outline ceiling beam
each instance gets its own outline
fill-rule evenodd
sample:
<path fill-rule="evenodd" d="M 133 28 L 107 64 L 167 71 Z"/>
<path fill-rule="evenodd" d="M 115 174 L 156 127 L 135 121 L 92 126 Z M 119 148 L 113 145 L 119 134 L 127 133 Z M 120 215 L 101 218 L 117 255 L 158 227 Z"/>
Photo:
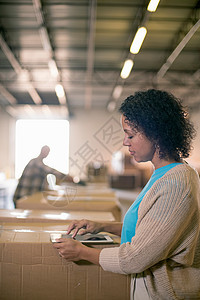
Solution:
<path fill-rule="evenodd" d="M 2 49 L 2 50 L 10 63 L 17 74 L 19 75 L 26 72 L 26 73 L 28 76 L 28 78 L 30 78 L 30 74 L 27 70 L 22 68 L 20 64 L 16 58 L 6 42 L 3 37 L 1 33 L 0 34 L 0 45 Z M 27 79 L 27 83 L 29 87 L 30 84 L 32 88 L 31 90 L 31 94 L 29 88 L 27 89 L 31 97 L 35 104 L 42 103 L 42 101 L 39 95 L 33 86 L 30 80 Z M 16 100 L 13 96 L 12 97 Z M 9 94 L 11 95 L 10 92 Z"/>
<path fill-rule="evenodd" d="M 8 91 L 0 82 L 0 92 L 7 100 L 11 105 L 16 104 L 17 104 L 17 101 L 15 97 L 9 92 Z"/>
<path fill-rule="evenodd" d="M 189 31 L 184 37 L 178 45 L 173 51 L 167 59 L 166 61 L 161 67 L 157 73 L 156 78 L 158 80 L 159 80 L 164 77 L 164 76 L 175 60 L 176 59 L 187 44 L 198 29 L 199 29 L 200 25 L 200 18 L 196 23 Z"/>
<path fill-rule="evenodd" d="M 174 49 L 171 54 L 166 60 L 165 62 L 158 71 L 153 80 L 156 85 L 158 85 L 157 84 L 161 78 L 163 78 L 175 60 L 179 55 L 194 34 L 198 29 L 200 25 L 200 21 L 198 12 L 199 10 L 200 4 L 200 0 L 198 0 L 195 6 L 191 11 L 188 17 L 183 23 L 179 31 L 175 37 L 174 37 L 171 48 Z M 176 41 L 180 41 L 178 45 Z M 190 27 L 190 29 L 188 32 L 188 27 Z M 176 47 L 173 45 L 176 45 Z"/>
<path fill-rule="evenodd" d="M 22 71 L 22 69 L 19 63 L 15 57 L 13 53 L 8 46 L 1 33 L 0 34 L 0 45 L 2 49 L 2 50 L 8 59 L 10 63 L 14 69 L 17 74 L 20 74 Z"/>
<path fill-rule="evenodd" d="M 85 97 L 85 108 L 87 109 L 91 108 L 92 98 L 92 81 L 94 65 L 94 60 L 95 42 L 95 38 L 96 18 L 96 13 L 97 1 L 95 0 L 90 0 L 90 7 L 89 5 L 90 13 L 89 11 L 90 15 L 88 26 L 89 31 L 88 40 L 87 60 L 86 80 Z"/>
<path fill-rule="evenodd" d="M 54 51 L 49 37 L 48 31 L 45 24 L 44 13 L 43 15 L 42 5 L 40 0 L 32 0 L 34 9 L 39 27 L 39 31 L 43 48 L 46 51 L 48 59 L 48 65 L 50 72 L 52 76 L 55 80 L 55 92 L 56 90 L 56 86 L 59 84 L 63 85 L 62 84 L 61 76 L 58 68 L 56 63 Z M 64 95 L 61 98 L 57 92 L 56 94 L 61 105 L 65 105 L 68 106 L 67 103 L 66 93 L 63 86 L 62 87 Z"/>
<path fill-rule="evenodd" d="M 9 57 L 9 60 L 15 71 L 18 75 L 21 71 L 21 67 L 17 60 L 16 61 L 15 57 L 12 52 L 7 45 L 4 39 L 3 38 L 1 32 L 0 35 L 0 45 L 4 54 L 7 53 L 7 57 Z M 17 101 L 15 97 L 0 83 L 0 92 L 7 100 L 11 105 L 16 104 L 17 104 Z"/>

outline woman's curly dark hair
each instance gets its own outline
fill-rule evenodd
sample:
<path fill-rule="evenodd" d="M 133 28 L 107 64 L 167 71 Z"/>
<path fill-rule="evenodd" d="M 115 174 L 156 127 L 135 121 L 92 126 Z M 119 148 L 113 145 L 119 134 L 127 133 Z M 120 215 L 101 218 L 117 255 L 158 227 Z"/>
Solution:
<path fill-rule="evenodd" d="M 133 95 L 129 96 L 121 105 L 119 111 L 124 115 L 132 129 L 143 132 L 149 140 L 155 143 L 159 148 L 159 154 L 160 158 L 172 158 L 178 161 L 182 158 L 188 158 L 191 148 L 191 142 L 195 135 L 195 130 L 193 125 L 188 118 L 188 114 L 180 100 L 175 97 L 171 94 L 165 91 L 150 89 L 151 90 L 137 92 Z"/>

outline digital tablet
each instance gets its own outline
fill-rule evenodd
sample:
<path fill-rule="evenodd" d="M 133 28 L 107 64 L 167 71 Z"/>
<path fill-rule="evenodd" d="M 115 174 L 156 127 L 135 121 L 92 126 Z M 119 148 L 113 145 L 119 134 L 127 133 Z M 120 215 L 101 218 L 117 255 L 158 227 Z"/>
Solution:
<path fill-rule="evenodd" d="M 75 240 L 82 242 L 80 243 L 94 244 L 113 243 L 113 239 L 110 236 L 102 234 L 91 234 L 79 235 L 77 234 L 75 238 Z M 63 238 L 72 238 L 72 235 L 64 234 L 51 234 L 51 240 L 52 242 L 56 242 L 56 239 Z"/>

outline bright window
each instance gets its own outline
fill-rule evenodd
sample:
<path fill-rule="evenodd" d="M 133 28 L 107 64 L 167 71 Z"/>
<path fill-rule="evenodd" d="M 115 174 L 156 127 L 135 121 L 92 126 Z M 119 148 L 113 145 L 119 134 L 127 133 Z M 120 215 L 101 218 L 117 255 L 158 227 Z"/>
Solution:
<path fill-rule="evenodd" d="M 58 170 L 66 174 L 69 172 L 69 122 L 66 120 L 21 120 L 16 121 L 16 144 L 15 167 L 15 177 L 18 178 L 20 177 L 24 168 L 29 161 L 39 155 L 42 146 L 47 145 L 50 147 L 50 152 L 48 156 L 44 161 L 45 164 Z"/>

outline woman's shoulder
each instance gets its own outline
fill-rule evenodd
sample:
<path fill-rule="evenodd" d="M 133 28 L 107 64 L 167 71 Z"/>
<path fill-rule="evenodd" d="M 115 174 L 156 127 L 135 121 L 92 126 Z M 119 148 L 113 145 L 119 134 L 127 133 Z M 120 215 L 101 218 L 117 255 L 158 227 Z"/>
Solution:
<path fill-rule="evenodd" d="M 166 188 L 170 188 L 175 190 L 179 189 L 181 191 L 180 192 L 187 189 L 192 190 L 199 190 L 199 194 L 200 192 L 200 181 L 199 176 L 196 170 L 190 165 L 187 162 L 183 162 L 185 163 L 179 164 L 167 172 L 166 173 L 159 181 L 160 189 L 161 187 Z"/>
<path fill-rule="evenodd" d="M 188 163 L 185 161 L 182 163 L 177 165 L 166 173 L 166 178 L 167 176 L 171 176 L 173 175 L 179 177 L 191 178 L 191 177 L 195 178 L 199 180 L 199 176 L 197 171 L 196 171 L 194 167 L 193 167 Z"/>
<path fill-rule="evenodd" d="M 194 168 L 187 163 L 183 163 L 176 166 L 171 169 L 167 172 L 161 178 L 156 181 L 149 191 L 146 196 L 153 201 L 157 201 L 158 197 L 168 197 L 171 199 L 175 199 L 174 203 L 176 206 L 178 202 L 180 203 L 186 201 L 189 205 L 192 203 L 198 203 L 200 195 L 200 182 L 198 174 Z"/>

